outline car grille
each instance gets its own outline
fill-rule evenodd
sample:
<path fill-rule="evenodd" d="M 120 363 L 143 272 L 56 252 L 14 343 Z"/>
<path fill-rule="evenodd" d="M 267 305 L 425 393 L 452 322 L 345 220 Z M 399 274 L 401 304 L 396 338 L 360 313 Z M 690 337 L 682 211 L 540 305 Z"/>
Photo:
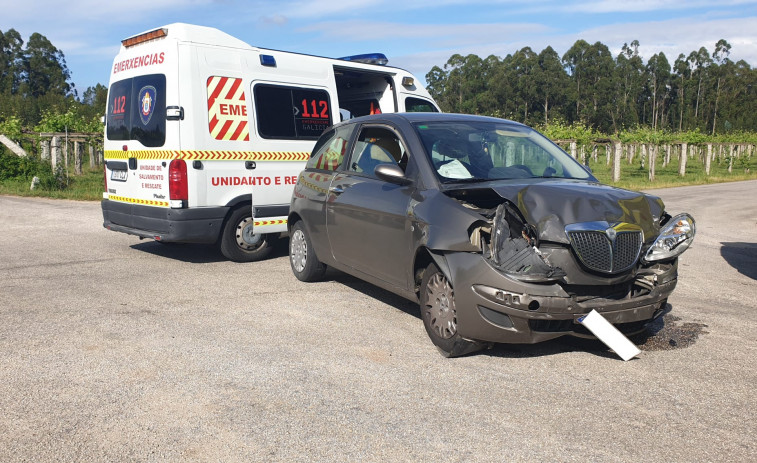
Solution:
<path fill-rule="evenodd" d="M 591 270 L 604 273 L 618 273 L 629 269 L 635 264 L 639 255 L 642 243 L 642 231 L 627 231 L 617 232 L 614 240 L 611 240 L 605 230 L 582 230 L 580 231 L 567 231 L 571 244 L 576 254 L 582 263 Z"/>

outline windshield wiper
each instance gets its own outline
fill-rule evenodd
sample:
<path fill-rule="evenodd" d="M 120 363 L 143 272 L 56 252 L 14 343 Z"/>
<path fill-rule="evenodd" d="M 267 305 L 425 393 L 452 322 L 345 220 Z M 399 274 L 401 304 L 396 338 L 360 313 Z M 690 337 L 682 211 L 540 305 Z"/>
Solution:
<path fill-rule="evenodd" d="M 445 180 L 441 183 L 449 184 L 450 183 L 472 183 L 488 181 L 492 180 L 493 179 L 488 179 L 472 177 L 473 178 L 469 178 L 453 179 Z"/>

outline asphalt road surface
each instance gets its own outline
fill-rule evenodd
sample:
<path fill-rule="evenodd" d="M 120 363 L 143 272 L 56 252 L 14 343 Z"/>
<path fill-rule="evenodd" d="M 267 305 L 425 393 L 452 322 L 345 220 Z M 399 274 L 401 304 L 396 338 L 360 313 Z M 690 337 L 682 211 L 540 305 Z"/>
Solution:
<path fill-rule="evenodd" d="M 416 305 L 333 270 L 325 283 L 305 284 L 294 279 L 283 247 L 269 261 L 247 264 L 226 262 L 215 250 L 206 246 L 161 244 L 103 230 L 99 203 L 0 197 L 0 461 L 283 461 L 378 461 L 481 462 L 516 461 L 734 461 L 757 461 L 757 335 L 757 181 L 659 190 L 670 212 L 690 211 L 698 221 L 695 245 L 681 257 L 679 286 L 669 302 L 673 310 L 639 342 L 643 350 L 640 357 L 626 363 L 597 343 L 557 341 L 537 345 L 499 346 L 482 354 L 444 360 L 427 338 Z"/>

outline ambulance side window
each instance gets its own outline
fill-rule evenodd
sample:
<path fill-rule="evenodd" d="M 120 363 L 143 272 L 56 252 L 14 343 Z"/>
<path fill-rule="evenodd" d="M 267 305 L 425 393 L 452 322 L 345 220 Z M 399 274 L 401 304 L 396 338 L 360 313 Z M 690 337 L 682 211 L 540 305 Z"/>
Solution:
<path fill-rule="evenodd" d="M 147 147 L 159 147 L 165 145 L 166 125 L 165 113 L 166 101 L 165 93 L 166 85 L 165 76 L 161 74 L 155 74 L 126 79 L 112 84 L 109 93 L 106 134 L 109 140 L 135 140 Z"/>
<path fill-rule="evenodd" d="M 332 120 L 329 95 L 327 91 L 311 89 L 263 84 L 257 84 L 253 90 L 258 131 L 263 138 L 282 139 L 298 139 L 313 140 L 318 138 L 326 129 L 332 125 Z"/>
<path fill-rule="evenodd" d="M 406 112 L 438 112 L 437 108 L 429 102 L 420 98 L 408 97 L 405 101 L 405 108 Z"/>

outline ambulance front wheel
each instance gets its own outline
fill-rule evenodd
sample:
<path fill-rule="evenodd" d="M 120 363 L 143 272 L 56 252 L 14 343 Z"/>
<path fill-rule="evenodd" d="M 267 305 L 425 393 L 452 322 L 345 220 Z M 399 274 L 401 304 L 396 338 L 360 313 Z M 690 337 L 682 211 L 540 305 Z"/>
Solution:
<path fill-rule="evenodd" d="M 220 248 L 223 255 L 230 260 L 238 262 L 249 262 L 261 260 L 267 258 L 271 253 L 273 249 L 273 243 L 279 234 L 257 234 L 253 233 L 253 221 L 249 205 L 248 207 L 241 207 L 233 211 L 225 225 L 220 243 Z"/>

